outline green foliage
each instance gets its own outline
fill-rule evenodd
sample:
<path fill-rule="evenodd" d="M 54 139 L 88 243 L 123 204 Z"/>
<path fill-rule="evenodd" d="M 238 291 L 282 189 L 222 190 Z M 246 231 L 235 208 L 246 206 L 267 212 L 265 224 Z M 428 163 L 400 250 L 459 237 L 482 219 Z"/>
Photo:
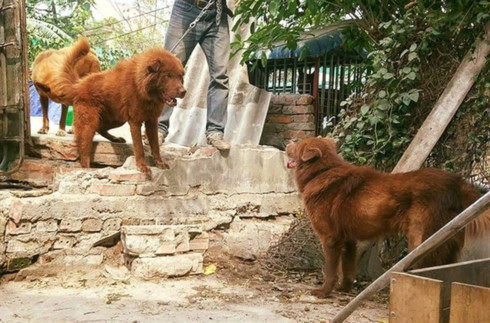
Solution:
<path fill-rule="evenodd" d="M 233 29 L 237 30 L 239 26 L 249 25 L 251 36 L 247 39 L 241 39 L 232 43 L 233 53 L 243 50 L 243 61 L 251 60 L 257 50 L 266 48 L 271 49 L 278 44 L 286 44 L 288 48 L 295 49 L 299 38 L 306 35 L 311 30 L 326 26 L 332 23 L 345 20 L 347 16 L 359 28 L 350 30 L 348 39 L 345 45 L 369 47 L 368 39 L 377 44 L 379 36 L 377 30 L 372 28 L 400 11 L 404 11 L 403 6 L 409 1 L 393 0 L 383 0 L 379 1 L 365 0 L 360 1 L 350 0 L 338 0 L 334 1 L 328 0 L 276 0 L 272 1 L 256 0 L 240 0 L 235 12 L 238 18 Z"/>
<path fill-rule="evenodd" d="M 27 16 L 28 41 L 29 45 L 28 56 L 30 65 L 40 52 L 49 49 L 56 49 L 70 45 L 82 34 L 87 37 L 92 46 L 96 51 L 103 70 L 112 67 L 117 61 L 153 46 L 162 46 L 163 40 L 162 27 L 168 24 L 164 16 L 166 7 L 166 2 L 154 0 L 135 1 L 134 6 L 135 12 L 149 13 L 136 15 L 123 20 L 118 20 L 113 17 L 98 21 L 92 20 L 92 11 L 95 5 L 95 0 L 51 0 L 47 1 L 27 0 L 26 6 Z"/>
<path fill-rule="evenodd" d="M 28 55 L 29 62 L 32 63 L 35 57 L 42 51 L 50 48 L 57 49 L 68 45 L 83 31 L 85 23 L 91 16 L 91 10 L 94 0 L 80 0 L 76 1 L 62 0 L 48 1 L 26 0 L 27 23 L 28 41 L 29 46 Z"/>
<path fill-rule="evenodd" d="M 488 20 L 488 16 L 480 15 L 487 3 L 474 3 L 463 10 L 459 6 L 433 7 L 414 6 L 404 13 L 379 24 L 378 29 L 380 35 L 385 35 L 380 40 L 375 50 L 371 51 L 368 57 L 373 72 L 368 76 L 365 88 L 361 94 L 347 100 L 346 108 L 341 112 L 342 121 L 337 125 L 333 133 L 340 138 L 341 145 L 340 149 L 346 159 L 360 164 L 369 163 L 381 169 L 389 170 L 396 164 L 424 119 L 449 80 L 454 70 L 466 52 L 470 49 L 478 35 L 482 35 L 484 23 Z"/>
<path fill-rule="evenodd" d="M 343 109 L 340 114 L 340 121 L 330 134 L 339 139 L 341 153 L 347 159 L 358 164 L 368 163 L 385 170 L 390 170 L 397 162 L 434 104 L 446 86 L 463 57 L 472 47 L 476 38 L 483 33 L 483 28 L 489 21 L 490 6 L 488 1 L 479 0 L 415 1 L 339 1 L 311 1 L 279 0 L 275 1 L 241 0 L 236 12 L 242 15 L 234 27 L 250 23 L 251 36 L 247 39 L 241 39 L 233 44 L 235 51 L 244 50 L 244 61 L 254 59 L 254 53 L 265 48 L 271 49 L 279 43 L 284 43 L 291 49 L 295 49 L 302 30 L 309 30 L 347 19 L 352 19 L 356 27 L 344 30 L 346 48 L 365 48 L 369 53 L 366 64 L 370 72 L 366 77 L 365 86 L 360 94 L 350 97 L 342 103 Z M 478 143 L 471 147 L 475 153 L 487 151 L 482 140 L 488 137 L 488 112 L 484 116 L 482 110 L 488 110 L 488 77 L 480 76 L 477 81 L 477 92 L 469 107 L 462 107 L 462 111 L 475 112 L 483 124 L 468 136 L 471 142 Z M 440 167 L 456 165 L 448 161 L 462 160 L 453 156 L 445 161 L 432 159 L 429 164 Z M 465 118 L 456 118 L 453 124 Z M 447 140 L 448 132 L 441 141 Z"/>

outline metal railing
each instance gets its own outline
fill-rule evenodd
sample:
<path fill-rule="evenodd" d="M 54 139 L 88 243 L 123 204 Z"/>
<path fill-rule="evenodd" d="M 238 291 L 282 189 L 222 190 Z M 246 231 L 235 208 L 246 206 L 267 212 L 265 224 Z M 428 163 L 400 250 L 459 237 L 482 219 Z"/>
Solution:
<path fill-rule="evenodd" d="M 354 92 L 359 93 L 365 78 L 366 70 L 362 63 L 362 58 L 357 55 L 347 54 L 341 51 L 336 51 L 320 57 L 310 58 L 300 61 L 296 58 L 289 58 L 269 60 L 266 67 L 251 68 L 254 62 L 249 63 L 249 79 L 252 84 L 278 95 L 285 93 L 311 94 L 314 98 L 316 135 L 325 135 L 338 121 L 338 117 L 341 107 L 341 102 Z"/>

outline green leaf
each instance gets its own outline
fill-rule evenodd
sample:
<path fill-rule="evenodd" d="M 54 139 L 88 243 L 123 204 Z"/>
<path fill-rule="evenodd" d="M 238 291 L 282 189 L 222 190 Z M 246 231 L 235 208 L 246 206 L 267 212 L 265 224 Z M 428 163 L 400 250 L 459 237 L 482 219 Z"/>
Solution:
<path fill-rule="evenodd" d="M 419 58 L 418 57 L 417 53 L 413 52 L 411 52 L 408 57 L 408 60 L 409 62 L 415 59 L 415 58 Z"/>
<path fill-rule="evenodd" d="M 265 67 L 267 66 L 267 56 L 265 52 L 262 52 L 261 59 L 262 66 Z"/>
<path fill-rule="evenodd" d="M 269 11 L 271 15 L 276 16 L 278 15 L 280 6 L 281 6 L 281 2 L 277 0 L 271 0 L 269 4 Z"/>
<path fill-rule="evenodd" d="M 409 48 L 410 52 L 414 52 L 416 50 L 417 46 L 417 44 L 415 43 L 413 43 L 410 48 L 410 50 Z"/>
<path fill-rule="evenodd" d="M 392 73 L 387 73 L 383 75 L 383 78 L 386 79 L 390 79 L 394 77 L 394 74 Z"/>
<path fill-rule="evenodd" d="M 410 100 L 415 101 L 413 102 L 418 102 L 419 96 L 419 92 L 412 92 L 414 93 L 410 93 L 409 96 Z"/>
<path fill-rule="evenodd" d="M 403 103 L 407 106 L 410 104 L 411 100 L 409 96 L 408 95 L 404 95 L 402 98 Z"/>
<path fill-rule="evenodd" d="M 378 109 L 384 111 L 389 109 L 391 105 L 390 104 L 387 100 L 380 100 L 377 106 Z"/>
<path fill-rule="evenodd" d="M 416 78 L 416 73 L 414 72 L 410 72 L 407 76 L 407 78 L 411 80 L 415 80 Z"/>
<path fill-rule="evenodd" d="M 360 110 L 362 111 L 360 112 L 364 115 L 369 111 L 370 107 L 369 105 L 363 105 Z"/>
<path fill-rule="evenodd" d="M 381 90 L 378 95 L 379 98 L 385 98 L 386 96 L 386 91 L 382 90 Z"/>

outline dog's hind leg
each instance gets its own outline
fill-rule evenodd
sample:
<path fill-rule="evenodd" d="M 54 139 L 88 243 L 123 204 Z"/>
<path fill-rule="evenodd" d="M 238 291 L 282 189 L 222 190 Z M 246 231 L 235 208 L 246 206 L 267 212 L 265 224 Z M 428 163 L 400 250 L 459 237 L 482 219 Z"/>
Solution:
<path fill-rule="evenodd" d="M 336 241 L 330 238 L 320 237 L 320 239 L 323 247 L 325 259 L 324 280 L 323 285 L 319 288 L 312 291 L 312 295 L 316 296 L 320 298 L 325 298 L 331 292 L 335 285 L 338 279 L 338 267 L 342 249 L 343 243 L 340 241 Z"/>
<path fill-rule="evenodd" d="M 49 101 L 48 97 L 47 97 L 43 95 L 39 95 L 40 99 L 41 106 L 42 110 L 43 124 L 42 128 L 39 130 L 38 131 L 39 134 L 47 134 L 49 131 L 49 126 L 48 107 Z"/>
<path fill-rule="evenodd" d="M 356 276 L 357 258 L 357 247 L 355 241 L 346 241 L 344 244 L 344 248 L 342 251 L 342 259 L 341 263 L 342 267 L 342 282 L 339 289 L 341 291 L 348 291 L 351 289 Z"/>
<path fill-rule="evenodd" d="M 68 107 L 66 104 L 62 104 L 61 107 L 61 115 L 59 123 L 59 128 L 56 134 L 56 136 L 65 136 L 66 134 L 65 127 L 66 129 L 66 122 Z"/>
<path fill-rule="evenodd" d="M 99 123 L 99 116 L 96 109 L 92 106 L 83 104 L 79 104 L 74 108 L 77 112 L 74 117 L 74 125 L 76 129 L 75 134 L 75 138 L 78 148 L 80 157 L 80 161 L 82 168 L 90 168 L 90 160 L 92 148 L 92 144 L 95 133 Z"/>
<path fill-rule="evenodd" d="M 98 132 L 100 135 L 112 142 L 119 143 L 124 143 L 127 141 L 122 137 L 117 137 L 112 135 L 105 129 L 99 129 Z"/>

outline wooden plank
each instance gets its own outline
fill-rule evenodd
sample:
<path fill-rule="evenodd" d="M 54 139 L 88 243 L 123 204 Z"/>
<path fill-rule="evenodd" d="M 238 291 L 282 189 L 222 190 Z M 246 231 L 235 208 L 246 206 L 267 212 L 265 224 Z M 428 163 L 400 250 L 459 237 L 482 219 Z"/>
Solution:
<path fill-rule="evenodd" d="M 390 275 L 394 272 L 402 272 L 422 257 L 431 252 L 453 236 L 469 223 L 479 216 L 490 204 L 490 192 L 488 192 L 474 203 L 426 240 L 406 256 L 377 279 L 359 294 L 332 319 L 330 323 L 342 322 L 366 299 L 373 295 L 388 284 Z"/>
<path fill-rule="evenodd" d="M 410 274 L 441 280 L 447 282 L 458 282 L 468 284 L 477 285 L 485 287 L 490 287 L 490 258 L 480 259 L 457 263 L 414 270 L 409 271 Z"/>
<path fill-rule="evenodd" d="M 490 322 L 490 288 L 465 284 L 459 283 L 453 283 L 451 288 L 450 323 L 484 322 Z"/>
<path fill-rule="evenodd" d="M 442 309 L 442 322 L 448 322 L 450 314 L 451 294 L 451 284 L 454 282 L 490 287 L 490 275 L 488 274 L 490 271 L 490 258 L 488 258 L 447 265 L 431 267 L 409 271 L 410 274 L 439 280 L 443 282 L 442 287 L 442 299 L 441 303 Z"/>
<path fill-rule="evenodd" d="M 442 287 L 443 282 L 439 280 L 417 276 L 405 273 L 393 273 L 391 276 L 389 314 L 389 322 L 396 323 L 414 322 L 435 323 L 439 323 L 441 318 Z"/>
<path fill-rule="evenodd" d="M 466 55 L 453 77 L 438 100 L 435 104 L 431 112 L 419 130 L 393 171 L 394 172 L 406 172 L 419 169 L 437 142 L 458 109 L 463 100 L 472 86 L 477 75 L 479 74 L 486 62 L 486 57 L 490 52 L 490 23 L 486 23 L 484 39 L 476 42 L 476 50 L 471 49 Z"/>

